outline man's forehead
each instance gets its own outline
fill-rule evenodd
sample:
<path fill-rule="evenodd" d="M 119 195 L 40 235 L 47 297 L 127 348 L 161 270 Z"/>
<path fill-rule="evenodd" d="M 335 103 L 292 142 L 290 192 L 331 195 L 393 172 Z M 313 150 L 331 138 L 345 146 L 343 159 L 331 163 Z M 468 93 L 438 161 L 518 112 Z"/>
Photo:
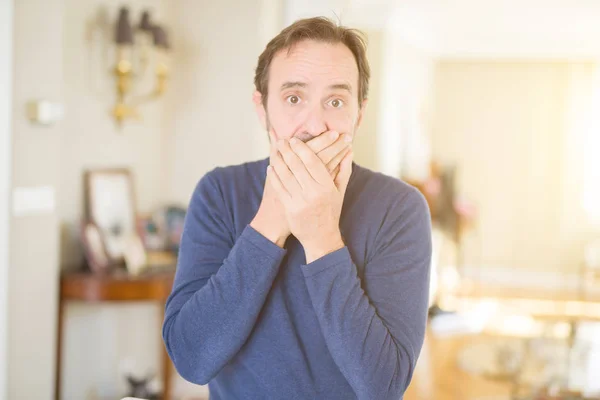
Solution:
<path fill-rule="evenodd" d="M 314 85 L 325 85 L 334 89 L 350 90 L 352 92 L 357 92 L 352 89 L 358 84 L 358 68 L 352 52 L 342 43 L 335 44 L 312 41 L 303 41 L 296 44 L 290 49 L 285 49 L 277 53 L 273 59 L 270 70 L 270 83 L 276 84 L 278 91 L 283 85 L 288 86 L 308 87 Z"/>

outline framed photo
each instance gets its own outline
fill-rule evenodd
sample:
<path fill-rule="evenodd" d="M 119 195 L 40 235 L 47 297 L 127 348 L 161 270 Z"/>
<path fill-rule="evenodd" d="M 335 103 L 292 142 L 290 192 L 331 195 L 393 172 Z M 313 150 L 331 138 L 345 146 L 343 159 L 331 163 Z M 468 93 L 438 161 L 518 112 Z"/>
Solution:
<path fill-rule="evenodd" d="M 128 169 L 108 169 L 104 170 L 91 170 L 86 172 L 84 177 L 86 213 L 87 220 L 94 224 L 98 229 L 103 240 L 107 255 L 113 264 L 124 262 L 124 256 L 127 249 L 129 237 L 136 234 L 136 216 L 134 192 L 131 174 Z"/>
<path fill-rule="evenodd" d="M 93 222 L 82 222 L 81 229 L 81 239 L 83 246 L 86 259 L 91 270 L 97 273 L 105 273 L 110 269 L 112 262 L 106 250 L 103 237 L 98 227 Z"/>

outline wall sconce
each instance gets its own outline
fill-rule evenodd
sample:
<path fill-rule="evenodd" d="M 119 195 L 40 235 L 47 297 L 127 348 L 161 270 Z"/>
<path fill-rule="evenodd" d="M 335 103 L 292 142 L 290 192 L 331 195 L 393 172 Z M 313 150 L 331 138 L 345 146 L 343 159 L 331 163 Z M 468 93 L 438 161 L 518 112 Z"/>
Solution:
<path fill-rule="evenodd" d="M 114 70 L 117 84 L 117 102 L 111 113 L 120 126 L 127 118 L 141 119 L 138 110 L 139 104 L 158 98 L 166 91 L 168 72 L 167 62 L 170 46 L 166 32 L 163 27 L 153 23 L 150 18 L 150 14 L 146 11 L 142 13 L 140 24 L 133 29 L 130 23 L 128 7 L 121 7 L 116 25 L 115 41 L 117 48 L 117 58 Z M 129 98 L 132 94 L 134 83 L 138 83 L 145 76 L 150 64 L 153 64 L 156 78 L 154 89 L 149 93 Z"/>

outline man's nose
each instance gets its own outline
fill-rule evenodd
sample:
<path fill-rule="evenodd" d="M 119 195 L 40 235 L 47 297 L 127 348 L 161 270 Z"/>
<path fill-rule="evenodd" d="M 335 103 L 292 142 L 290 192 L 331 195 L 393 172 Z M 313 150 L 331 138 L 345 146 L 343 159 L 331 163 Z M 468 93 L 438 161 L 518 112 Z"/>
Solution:
<path fill-rule="evenodd" d="M 307 133 L 313 137 L 315 137 L 321 134 L 327 130 L 327 126 L 325 118 L 324 111 L 320 104 L 317 104 L 309 109 L 307 113 L 305 123 L 304 125 L 306 133 Z"/>

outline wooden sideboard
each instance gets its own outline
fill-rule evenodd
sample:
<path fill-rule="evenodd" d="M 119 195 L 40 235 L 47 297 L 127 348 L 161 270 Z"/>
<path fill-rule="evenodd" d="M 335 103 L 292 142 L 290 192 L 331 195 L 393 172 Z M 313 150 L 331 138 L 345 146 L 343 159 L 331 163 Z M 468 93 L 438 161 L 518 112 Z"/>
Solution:
<path fill-rule="evenodd" d="M 144 273 L 138 276 L 133 276 L 123 271 L 118 271 L 103 275 L 95 274 L 88 272 L 64 272 L 60 278 L 57 343 L 55 387 L 55 400 L 61 400 L 61 395 L 62 341 L 63 337 L 64 309 L 67 302 L 75 301 L 89 303 L 115 302 L 148 301 L 158 302 L 161 306 L 162 317 L 164 317 L 164 305 L 171 291 L 173 283 L 175 267 L 158 271 Z M 164 347 L 161 344 L 162 366 L 163 399 L 170 400 L 170 396 L 172 372 L 172 365 Z M 156 327 L 156 334 L 160 334 L 162 327 Z"/>

